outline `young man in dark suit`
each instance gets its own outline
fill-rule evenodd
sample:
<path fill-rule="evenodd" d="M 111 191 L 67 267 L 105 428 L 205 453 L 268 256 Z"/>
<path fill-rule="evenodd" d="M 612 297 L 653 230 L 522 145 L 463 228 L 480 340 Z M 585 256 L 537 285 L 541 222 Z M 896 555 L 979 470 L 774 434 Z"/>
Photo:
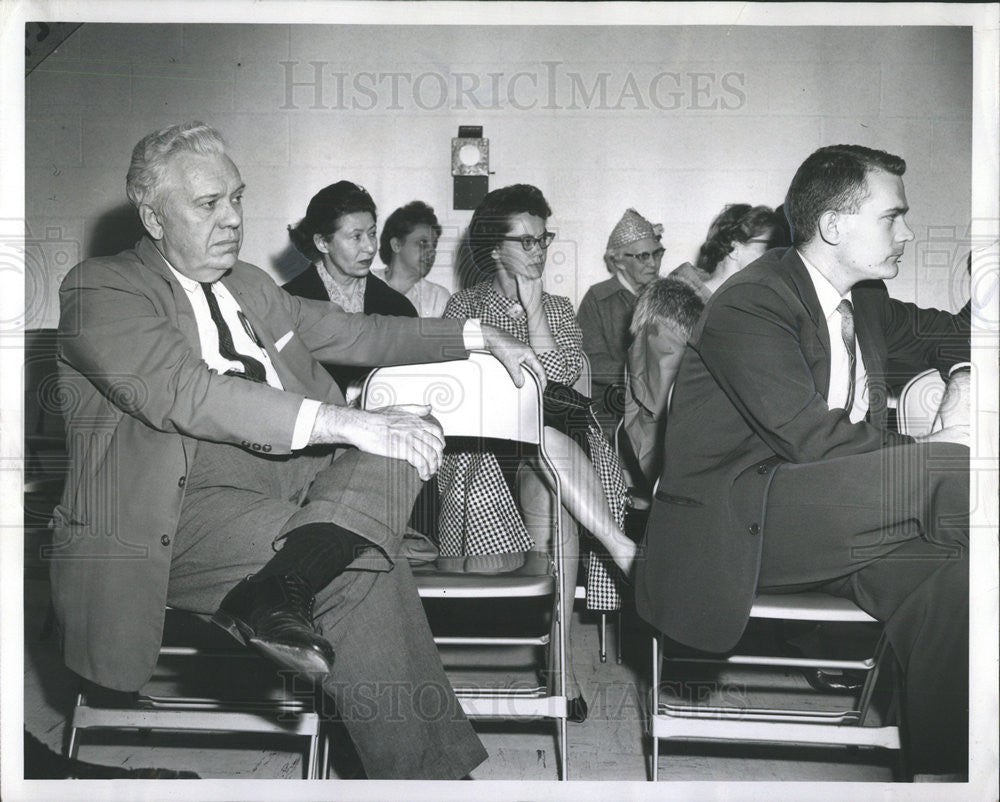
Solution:
<path fill-rule="evenodd" d="M 920 439 L 887 430 L 885 370 L 890 359 L 916 372 L 930 366 L 944 369 L 969 357 L 969 307 L 954 315 L 891 300 L 882 281 L 895 277 L 904 246 L 914 235 L 905 223 L 904 160 L 880 151 L 849 145 L 820 148 L 799 167 L 786 198 L 795 247 L 772 250 L 724 284 L 713 296 L 690 339 L 681 364 L 665 435 L 665 459 L 636 580 L 639 613 L 672 639 L 696 648 L 721 652 L 733 648 L 743 631 L 757 590 L 816 589 L 850 598 L 885 625 L 890 643 L 905 672 L 904 733 L 911 768 L 920 774 L 967 772 L 969 459 L 967 425 L 956 425 Z"/>

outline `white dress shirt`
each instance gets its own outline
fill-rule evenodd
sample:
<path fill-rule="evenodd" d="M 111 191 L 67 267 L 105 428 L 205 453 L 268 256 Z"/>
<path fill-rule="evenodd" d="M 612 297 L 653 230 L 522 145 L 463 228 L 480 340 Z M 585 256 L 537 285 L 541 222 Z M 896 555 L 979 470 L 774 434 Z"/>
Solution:
<path fill-rule="evenodd" d="M 413 305 L 419 317 L 442 317 L 446 306 L 451 294 L 445 287 L 429 281 L 425 278 L 421 278 L 410 287 L 404 295 Z M 387 269 L 372 267 L 370 272 L 388 285 L 386 277 Z"/>
<path fill-rule="evenodd" d="M 231 332 L 235 351 L 240 354 L 255 358 L 264 365 L 267 384 L 281 390 L 285 389 L 266 351 L 259 342 L 259 336 L 254 333 L 236 299 L 220 281 L 212 283 L 212 290 L 219 304 L 221 313 Z M 184 290 L 192 306 L 198 330 L 203 361 L 213 370 L 222 374 L 231 369 L 243 371 L 243 364 L 223 358 L 220 353 L 217 327 L 211 316 L 207 300 L 199 283 L 180 273 L 164 258 L 165 262 Z M 290 446 L 291 450 L 298 450 L 307 446 L 321 401 L 312 399 L 304 399 L 299 409 Z M 463 331 L 463 341 L 467 350 L 483 350 L 485 346 L 480 320 L 471 319 L 466 321 Z"/>
<path fill-rule="evenodd" d="M 849 390 L 849 358 L 842 334 L 842 314 L 837 308 L 844 297 L 850 300 L 850 292 L 842 296 L 823 274 L 799 252 L 801 258 L 811 279 L 827 323 L 831 353 L 831 369 L 827 401 L 830 408 L 844 408 Z M 852 408 L 849 412 L 850 422 L 857 423 L 864 419 L 869 409 L 869 392 L 866 369 L 864 365 L 855 327 L 855 396 Z"/>

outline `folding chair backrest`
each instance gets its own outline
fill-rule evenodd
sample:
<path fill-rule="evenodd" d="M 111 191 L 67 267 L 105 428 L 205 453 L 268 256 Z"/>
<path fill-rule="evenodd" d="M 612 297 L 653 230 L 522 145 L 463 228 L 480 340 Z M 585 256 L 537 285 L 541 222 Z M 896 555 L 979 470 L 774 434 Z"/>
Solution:
<path fill-rule="evenodd" d="M 540 379 L 524 368 L 525 382 L 521 388 L 516 387 L 501 363 L 489 353 L 473 352 L 468 359 L 437 363 L 380 368 L 368 376 L 362 392 L 362 406 L 366 409 L 405 404 L 432 405 L 432 415 L 440 422 L 446 436 L 494 438 L 540 445 L 542 430 Z"/>
<path fill-rule="evenodd" d="M 912 436 L 928 435 L 934 428 L 935 420 L 945 389 L 945 383 L 937 369 L 931 368 L 917 375 L 906 384 L 900 394 L 897 407 L 897 423 L 900 433 Z"/>

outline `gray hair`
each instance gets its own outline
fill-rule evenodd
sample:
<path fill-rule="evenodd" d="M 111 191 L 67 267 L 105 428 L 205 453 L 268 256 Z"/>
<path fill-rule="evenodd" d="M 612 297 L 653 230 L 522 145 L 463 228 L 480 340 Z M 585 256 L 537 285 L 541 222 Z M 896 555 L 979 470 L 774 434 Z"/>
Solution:
<path fill-rule="evenodd" d="M 639 337 L 655 322 L 659 321 L 668 325 L 686 338 L 690 333 L 704 308 L 704 304 L 695 291 L 687 284 L 677 279 L 667 277 L 656 279 L 643 288 L 636 303 L 629 329 L 634 337 Z"/>
<path fill-rule="evenodd" d="M 178 152 L 189 152 L 205 155 L 225 154 L 225 144 L 220 133 L 215 129 L 198 120 L 168 127 L 149 134 L 139 141 L 133 150 L 130 165 L 126 179 L 126 192 L 131 203 L 137 208 L 143 203 L 156 205 L 158 192 L 170 160 Z"/>

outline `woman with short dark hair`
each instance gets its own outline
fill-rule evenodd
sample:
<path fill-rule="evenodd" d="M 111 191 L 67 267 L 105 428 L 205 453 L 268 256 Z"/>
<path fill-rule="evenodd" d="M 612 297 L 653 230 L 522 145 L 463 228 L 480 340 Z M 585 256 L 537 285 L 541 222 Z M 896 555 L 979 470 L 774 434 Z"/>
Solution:
<path fill-rule="evenodd" d="M 482 280 L 450 298 L 444 317 L 477 318 L 531 345 L 545 369 L 550 389 L 558 383 L 571 387 L 579 377 L 583 363 L 582 336 L 569 299 L 542 291 L 542 278 L 547 250 L 556 236 L 545 225 L 552 211 L 538 188 L 520 183 L 490 192 L 474 213 L 467 234 L 473 270 Z M 498 450 L 445 454 L 439 474 L 442 513 L 439 527 L 441 555 L 498 554 L 551 549 L 551 494 L 531 464 Z M 603 545 L 618 568 L 629 575 L 637 547 L 622 531 L 626 493 L 620 462 L 586 405 L 578 416 L 556 417 L 547 401 L 544 442 L 560 475 L 565 509 Z M 587 600 L 599 609 L 616 609 L 621 601 L 603 562 L 592 560 Z M 579 551 L 578 537 L 564 532 L 564 598 L 572 603 Z M 571 720 L 583 720 L 587 706 L 571 674 Z M 514 500 L 514 490 L 520 498 L 523 517 Z"/>
<path fill-rule="evenodd" d="M 347 312 L 415 317 L 417 312 L 408 300 L 381 280 L 371 275 L 370 270 L 377 246 L 376 235 L 376 206 L 369 193 L 363 188 L 349 181 L 340 181 L 317 192 L 310 201 L 305 216 L 296 226 L 288 228 L 290 238 L 295 248 L 313 264 L 282 287 L 294 296 L 329 301 Z M 346 396 L 348 386 L 367 374 L 371 367 L 324 365 Z"/>
<path fill-rule="evenodd" d="M 420 317 L 441 317 L 450 295 L 447 289 L 426 279 L 435 262 L 437 242 L 443 232 L 432 207 L 417 199 L 393 211 L 386 220 L 380 237 L 379 256 L 386 268 L 372 268 L 372 273 L 403 295 L 412 303 Z"/>

